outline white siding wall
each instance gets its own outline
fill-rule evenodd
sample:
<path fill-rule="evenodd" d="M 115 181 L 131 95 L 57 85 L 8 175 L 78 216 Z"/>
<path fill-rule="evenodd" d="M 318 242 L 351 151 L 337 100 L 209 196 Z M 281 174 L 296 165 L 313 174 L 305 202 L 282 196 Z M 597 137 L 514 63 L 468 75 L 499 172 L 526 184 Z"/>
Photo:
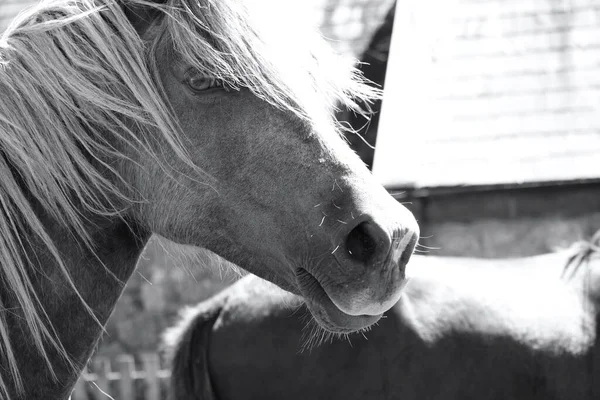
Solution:
<path fill-rule="evenodd" d="M 592 0 L 448 0 L 444 3 L 431 0 L 399 0 L 396 26 L 402 25 L 402 36 L 393 39 L 374 170 L 386 184 L 395 185 L 411 182 L 419 186 L 449 186 L 600 178 L 600 108 L 600 2 Z"/>

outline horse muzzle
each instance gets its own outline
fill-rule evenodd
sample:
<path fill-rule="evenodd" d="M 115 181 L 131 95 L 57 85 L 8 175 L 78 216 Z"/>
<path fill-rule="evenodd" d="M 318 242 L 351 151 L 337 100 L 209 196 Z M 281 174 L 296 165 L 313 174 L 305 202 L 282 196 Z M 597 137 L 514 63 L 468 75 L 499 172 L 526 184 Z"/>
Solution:
<path fill-rule="evenodd" d="M 419 238 L 419 228 L 411 214 L 407 211 L 402 226 L 385 224 L 371 215 L 364 214 L 339 232 L 339 236 L 335 240 L 341 245 L 323 262 L 303 266 L 296 271 L 296 279 L 299 288 L 311 311 L 324 328 L 337 332 L 344 332 L 362 329 L 374 323 L 399 300 L 406 282 L 405 269 Z M 407 226 L 405 222 L 413 220 L 413 224 Z"/>

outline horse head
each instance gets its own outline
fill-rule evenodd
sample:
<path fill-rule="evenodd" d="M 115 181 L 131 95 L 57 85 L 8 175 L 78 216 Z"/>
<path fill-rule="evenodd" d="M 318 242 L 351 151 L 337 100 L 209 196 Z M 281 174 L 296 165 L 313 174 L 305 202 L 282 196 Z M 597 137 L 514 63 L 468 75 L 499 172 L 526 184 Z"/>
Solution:
<path fill-rule="evenodd" d="M 134 1 L 126 12 L 148 50 L 147 65 L 174 116 L 181 133 L 183 157 L 161 135 L 148 142 L 161 161 L 136 153 L 131 154 L 123 173 L 142 199 L 132 211 L 133 217 L 154 232 L 178 243 L 205 247 L 249 271 L 305 298 L 314 316 L 323 326 L 333 331 L 352 331 L 372 324 L 398 300 L 405 279 L 404 270 L 418 238 L 418 227 L 413 216 L 387 193 L 343 140 L 332 117 L 336 103 L 353 107 L 352 97 L 367 99 L 375 95 L 351 69 L 341 67 L 340 61 L 320 48 L 308 48 L 299 41 L 286 43 L 279 38 L 264 34 L 252 22 L 251 14 L 237 1 L 212 2 L 181 1 L 151 3 Z"/>
<path fill-rule="evenodd" d="M 181 244 L 205 247 L 250 271 L 305 298 L 312 314 L 322 326 L 337 333 L 357 330 L 372 324 L 399 299 L 407 262 L 420 235 L 413 216 L 387 194 L 341 138 L 340 127 L 333 117 L 338 106 L 362 113 L 360 106 L 377 97 L 379 92 L 365 84 L 358 74 L 321 45 L 312 46 L 308 36 L 295 37 L 290 19 L 278 21 L 250 4 L 251 0 L 47 0 L 20 14 L 0 38 L 0 309 L 11 310 L 0 315 L 0 398 L 66 398 L 99 337 L 152 232 Z M 284 28 L 269 29 L 275 22 L 283 22 Z"/>

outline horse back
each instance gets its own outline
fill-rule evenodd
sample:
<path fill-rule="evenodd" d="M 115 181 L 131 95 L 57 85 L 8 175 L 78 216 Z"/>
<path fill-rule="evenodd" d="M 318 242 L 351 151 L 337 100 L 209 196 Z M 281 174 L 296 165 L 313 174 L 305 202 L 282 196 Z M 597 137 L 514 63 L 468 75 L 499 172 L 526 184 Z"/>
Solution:
<path fill-rule="evenodd" d="M 168 390 L 168 400 L 218 400 L 211 378 L 209 363 L 209 351 L 211 335 L 214 325 L 220 315 L 226 300 L 225 295 L 218 295 L 209 300 L 201 303 L 195 307 L 186 309 L 182 314 L 182 319 L 179 324 L 165 333 L 165 343 L 167 359 L 170 363 L 171 373 Z"/>

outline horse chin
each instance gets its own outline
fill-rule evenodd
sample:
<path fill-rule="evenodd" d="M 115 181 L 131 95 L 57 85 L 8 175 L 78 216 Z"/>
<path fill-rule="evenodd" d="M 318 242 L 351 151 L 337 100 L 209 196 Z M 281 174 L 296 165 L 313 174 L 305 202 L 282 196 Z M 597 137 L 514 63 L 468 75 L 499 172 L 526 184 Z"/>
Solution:
<path fill-rule="evenodd" d="M 309 310 L 316 322 L 324 329 L 333 333 L 351 333 L 365 329 L 379 321 L 382 315 L 359 315 L 355 316 L 347 314 L 340 310 L 332 301 L 316 278 L 306 270 L 302 269 L 297 273 L 297 277 L 303 276 L 301 279 L 297 278 L 299 293 L 304 299 Z"/>

